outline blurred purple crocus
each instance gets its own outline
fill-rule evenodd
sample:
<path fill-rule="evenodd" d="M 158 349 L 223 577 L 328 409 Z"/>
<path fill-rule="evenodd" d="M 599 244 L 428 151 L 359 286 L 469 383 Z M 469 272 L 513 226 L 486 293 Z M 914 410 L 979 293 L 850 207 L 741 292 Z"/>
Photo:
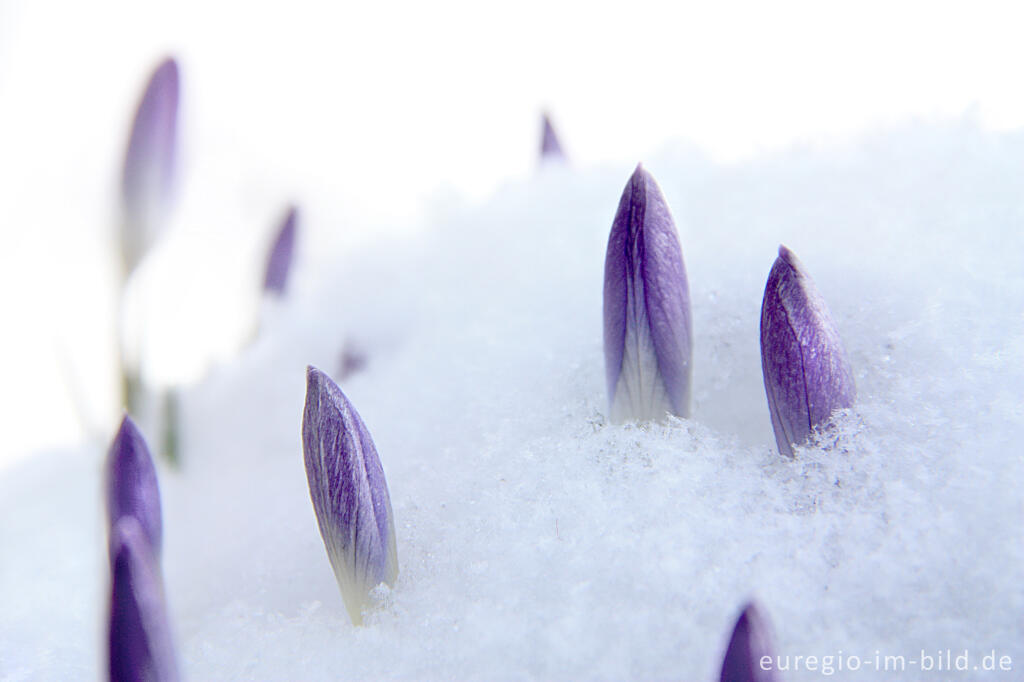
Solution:
<path fill-rule="evenodd" d="M 122 184 L 123 220 L 121 242 L 125 274 L 132 271 L 155 240 L 161 228 L 174 198 L 177 157 L 177 140 L 179 93 L 179 68 L 174 58 L 168 58 L 158 65 L 150 79 L 135 115 L 123 169 Z"/>
<path fill-rule="evenodd" d="M 302 426 L 303 449 L 310 493 L 322 537 L 349 615 L 354 625 L 362 623 L 362 609 L 368 602 L 368 593 L 381 582 L 394 586 L 398 571 L 394 524 L 389 494 L 382 467 L 372 439 L 360 416 L 336 384 L 320 370 L 310 366 L 307 370 L 307 389 Z"/>
<path fill-rule="evenodd" d="M 292 260 L 295 240 L 297 217 L 297 209 L 293 205 L 288 211 L 280 227 L 270 252 L 267 264 L 263 291 L 282 296 L 285 292 Z"/>
<path fill-rule="evenodd" d="M 853 406 L 856 392 L 853 376 L 837 330 L 825 303 L 797 257 L 786 246 L 780 246 L 778 256 L 769 274 L 762 305 L 760 331 L 763 376 L 772 423 L 779 453 L 793 457 L 793 445 L 802 443 L 810 434 L 815 426 L 828 420 L 833 411 Z"/>
<path fill-rule="evenodd" d="M 143 529 L 134 517 L 124 517 L 117 522 L 112 531 L 113 560 L 109 628 L 109 679 L 113 682 L 145 681 L 167 682 L 179 679 L 160 572 Z"/>
<path fill-rule="evenodd" d="M 368 355 L 361 345 L 349 339 L 345 343 L 341 352 L 338 373 L 339 381 L 343 381 L 354 374 L 363 370 L 366 366 L 368 362 Z"/>
<path fill-rule="evenodd" d="M 690 302 L 686 272 L 674 222 L 660 189 L 651 175 L 639 164 L 624 190 L 613 223 L 607 247 L 604 283 L 604 350 L 611 419 L 615 421 L 661 419 L 668 413 L 688 417 L 691 391 L 692 340 Z"/>
<path fill-rule="evenodd" d="M 105 465 L 106 501 L 109 527 L 111 531 L 111 557 L 113 558 L 114 545 L 113 529 L 122 518 L 130 517 L 136 520 L 154 556 L 159 557 L 162 539 L 161 503 L 156 470 L 146 442 L 131 418 L 125 414 L 115 438 L 109 449 Z"/>
<path fill-rule="evenodd" d="M 543 113 L 542 121 L 541 160 L 564 160 L 566 156 L 558 138 L 548 115 Z"/>
<path fill-rule="evenodd" d="M 733 630 L 723 661 L 719 682 L 777 682 L 779 678 L 774 673 L 773 647 L 767 622 L 763 619 L 759 610 L 753 603 L 748 603 L 739 616 Z M 762 665 L 763 661 L 769 665 Z"/>

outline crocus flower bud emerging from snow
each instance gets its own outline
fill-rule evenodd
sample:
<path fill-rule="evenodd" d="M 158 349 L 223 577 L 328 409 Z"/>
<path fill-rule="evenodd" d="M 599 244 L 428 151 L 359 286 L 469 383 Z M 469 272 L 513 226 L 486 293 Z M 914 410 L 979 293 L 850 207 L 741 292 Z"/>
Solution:
<path fill-rule="evenodd" d="M 780 246 L 778 256 L 769 275 L 762 304 L 760 330 L 763 376 L 772 423 L 779 451 L 784 455 L 793 456 L 793 445 L 803 442 L 815 426 L 827 420 L 835 409 L 851 407 L 855 398 L 855 386 L 851 370 L 836 328 L 824 301 L 796 256 L 784 246 Z"/>
<path fill-rule="evenodd" d="M 275 239 L 270 252 L 266 269 L 264 284 L 264 291 L 280 295 L 285 293 L 294 247 L 297 216 L 297 211 L 296 207 L 291 207 L 288 211 Z"/>
<path fill-rule="evenodd" d="M 761 666 L 763 657 L 773 657 L 771 637 L 767 623 L 763 620 L 758 609 L 751 603 L 744 608 L 735 625 L 728 647 L 724 656 L 719 682 L 776 682 L 777 678 L 773 671 L 773 666 Z"/>
<path fill-rule="evenodd" d="M 660 189 L 651 175 L 639 165 L 623 191 L 611 230 L 606 253 L 604 288 L 604 347 L 611 420 L 618 422 L 633 419 L 661 419 L 667 413 L 688 417 L 691 388 L 692 342 L 690 302 L 686 273 L 675 225 Z"/>
<path fill-rule="evenodd" d="M 111 531 L 111 555 L 113 560 L 114 540 L 113 529 L 121 518 L 130 517 L 136 520 L 155 557 L 159 556 L 162 538 L 161 504 L 156 471 L 147 444 L 131 418 L 125 414 L 117 434 L 108 452 L 105 468 L 106 486 L 106 499 L 109 527 Z"/>
<path fill-rule="evenodd" d="M 159 232 L 174 197 L 176 164 L 179 91 L 179 69 L 174 59 L 168 58 L 159 65 L 151 77 L 136 113 L 125 159 L 122 181 L 123 220 L 122 231 L 122 253 L 126 274 L 131 272 L 151 245 Z"/>
<path fill-rule="evenodd" d="M 542 115 L 542 127 L 541 160 L 565 160 L 565 154 L 547 114 Z"/>
<path fill-rule="evenodd" d="M 177 668 L 160 573 L 143 529 L 133 517 L 123 517 L 112 529 L 113 562 L 109 630 L 109 679 L 113 682 L 144 680 L 158 682 L 178 680 Z"/>
<path fill-rule="evenodd" d="M 370 590 L 382 582 L 393 585 L 398 573 L 394 525 L 389 495 L 382 467 L 372 439 L 359 415 L 335 383 L 318 369 L 310 366 L 307 370 L 307 390 L 302 427 L 303 447 L 310 494 L 324 543 L 347 609 L 353 624 L 360 625 Z"/>

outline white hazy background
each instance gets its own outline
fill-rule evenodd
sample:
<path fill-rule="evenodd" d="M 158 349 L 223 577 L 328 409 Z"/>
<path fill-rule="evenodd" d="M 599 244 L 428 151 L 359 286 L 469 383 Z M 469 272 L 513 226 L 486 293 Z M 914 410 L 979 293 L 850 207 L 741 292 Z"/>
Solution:
<path fill-rule="evenodd" d="M 116 417 L 112 343 L 114 211 L 120 163 L 134 107 L 152 67 L 165 54 L 177 55 L 183 68 L 184 185 L 178 224 L 138 280 L 181 281 L 163 322 L 150 321 L 149 374 L 165 384 L 188 381 L 234 351 L 253 323 L 249 287 L 258 282 L 255 265 L 286 200 L 300 201 L 313 221 L 336 227 L 342 241 L 385 231 L 413 231 L 436 203 L 482 200 L 503 182 L 531 173 L 536 162 L 539 111 L 549 109 L 575 165 L 642 160 L 671 142 L 695 146 L 716 161 L 734 162 L 795 144 L 801 145 L 916 118 L 971 117 L 987 129 L 1009 129 L 1024 125 L 1024 90 L 1019 85 L 1024 52 L 1016 3 L 856 2 L 576 3 L 527 0 L 498 6 L 477 2 L 273 3 L 6 2 L 0 3 L 0 299 L 4 330 L 0 338 L 0 467 L 39 450 L 77 442 L 93 427 L 108 432 Z M 209 215 L 218 194 L 243 210 Z M 188 272 L 175 272 L 175 254 L 193 252 Z"/>

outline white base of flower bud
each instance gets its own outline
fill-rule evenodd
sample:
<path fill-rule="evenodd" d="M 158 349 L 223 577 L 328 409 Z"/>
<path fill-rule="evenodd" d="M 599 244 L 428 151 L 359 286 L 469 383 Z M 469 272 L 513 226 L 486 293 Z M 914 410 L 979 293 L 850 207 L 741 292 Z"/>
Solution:
<path fill-rule="evenodd" d="M 641 305 L 631 306 L 628 314 L 637 318 L 626 325 L 626 336 L 623 349 L 622 367 L 611 401 L 610 419 L 616 423 L 634 420 L 659 420 L 674 411 L 659 370 L 646 313 Z"/>

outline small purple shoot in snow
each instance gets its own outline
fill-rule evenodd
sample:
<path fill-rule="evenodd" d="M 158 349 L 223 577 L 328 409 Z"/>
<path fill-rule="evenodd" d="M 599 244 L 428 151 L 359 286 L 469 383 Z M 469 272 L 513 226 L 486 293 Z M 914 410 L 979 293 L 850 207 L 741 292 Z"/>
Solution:
<path fill-rule="evenodd" d="M 692 342 L 690 300 L 685 266 L 674 222 L 660 189 L 651 175 L 639 164 L 624 190 L 613 223 L 607 246 L 604 283 L 604 346 L 611 421 L 663 419 L 667 413 L 685 417 L 689 415 L 692 366 Z"/>
<path fill-rule="evenodd" d="M 771 668 L 767 669 L 761 665 L 762 657 L 772 657 L 773 649 L 768 625 L 762 617 L 759 609 L 752 603 L 748 603 L 741 613 L 734 627 L 723 661 L 719 682 L 776 682 L 777 678 Z"/>
<path fill-rule="evenodd" d="M 160 573 L 144 531 L 134 517 L 126 516 L 119 520 L 112 530 L 112 580 L 109 628 L 109 679 L 113 682 L 145 681 L 167 682 L 179 679 Z"/>
<path fill-rule="evenodd" d="M 153 555 L 159 557 L 162 539 L 161 503 L 156 470 L 146 442 L 131 418 L 125 414 L 116 436 L 109 449 L 105 465 L 106 502 L 109 528 L 111 533 L 111 556 L 113 560 L 114 540 L 113 529 L 122 518 L 131 517 L 137 521 Z"/>
<path fill-rule="evenodd" d="M 549 118 L 548 114 L 542 114 L 542 121 L 541 161 L 555 160 L 564 161 L 566 156 Z"/>
<path fill-rule="evenodd" d="M 320 370 L 310 366 L 307 370 L 307 391 L 302 424 L 303 450 L 311 499 L 328 555 L 353 625 L 361 625 L 363 608 L 369 603 L 369 592 L 381 582 L 394 586 L 398 572 L 394 524 L 389 494 L 382 467 L 372 439 L 360 416 L 336 384 Z"/>
<path fill-rule="evenodd" d="M 264 291 L 278 295 L 284 295 L 292 262 L 295 239 L 297 218 L 297 210 L 293 205 L 288 211 L 280 227 L 270 252 L 267 264 L 264 283 Z"/>
<path fill-rule="evenodd" d="M 136 111 L 124 164 L 122 180 L 123 223 L 122 228 L 122 254 L 125 274 L 132 272 L 154 241 L 160 230 L 174 198 L 176 181 L 178 109 L 179 103 L 179 70 L 174 58 L 168 58 L 159 65 L 151 77 Z"/>
<path fill-rule="evenodd" d="M 856 393 L 854 380 L 839 334 L 826 305 L 800 261 L 787 247 L 779 246 L 779 255 L 770 272 L 766 286 L 761 311 L 760 335 L 763 376 L 772 423 L 779 452 L 792 458 L 794 445 L 804 442 L 815 426 L 828 420 L 835 410 L 853 406 Z"/>

